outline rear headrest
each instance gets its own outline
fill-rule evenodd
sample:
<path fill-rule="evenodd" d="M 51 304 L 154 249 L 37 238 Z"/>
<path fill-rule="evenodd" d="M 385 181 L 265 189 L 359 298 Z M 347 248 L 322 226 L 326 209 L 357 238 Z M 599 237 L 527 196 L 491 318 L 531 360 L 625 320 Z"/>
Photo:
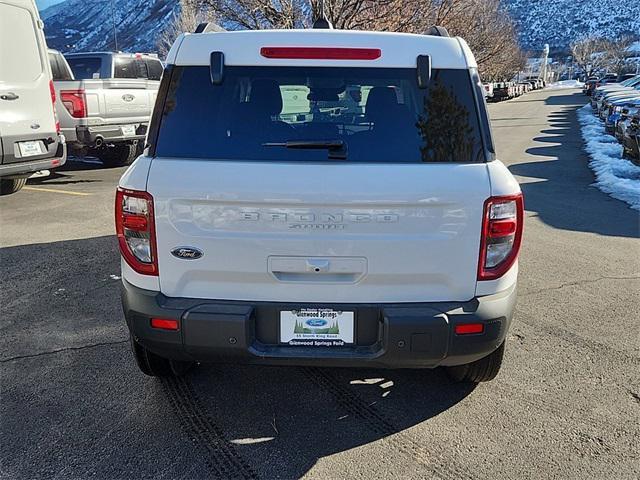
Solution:
<path fill-rule="evenodd" d="M 389 114 L 398 104 L 397 96 L 394 88 L 390 87 L 375 87 L 370 90 L 367 100 L 365 113 L 370 120 L 380 119 Z"/>
<path fill-rule="evenodd" d="M 273 115 L 277 115 L 281 113 L 283 106 L 281 92 L 278 84 L 275 80 L 269 79 L 257 79 L 252 82 L 249 102 L 255 110 Z"/>

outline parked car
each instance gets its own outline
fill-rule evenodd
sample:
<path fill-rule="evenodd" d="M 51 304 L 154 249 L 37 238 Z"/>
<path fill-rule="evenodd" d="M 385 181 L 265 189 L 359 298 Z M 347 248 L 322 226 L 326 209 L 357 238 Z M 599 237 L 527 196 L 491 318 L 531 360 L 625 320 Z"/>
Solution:
<path fill-rule="evenodd" d="M 0 0 L 0 185 L 0 195 L 11 194 L 19 191 L 34 172 L 56 168 L 64 164 L 66 160 L 65 140 L 61 134 L 54 110 L 55 94 L 52 81 L 52 75 L 47 56 L 47 48 L 37 8 L 33 0 Z"/>
<path fill-rule="evenodd" d="M 626 130 L 629 126 L 632 120 L 640 111 L 640 106 L 635 105 L 633 106 L 627 106 L 623 107 L 620 113 L 620 117 L 616 124 L 615 132 L 614 134 L 617 139 L 622 145 Z"/>
<path fill-rule="evenodd" d="M 623 95 L 630 94 L 634 95 L 637 92 L 636 87 L 640 86 L 640 75 L 639 75 L 618 84 L 608 85 L 597 87 L 590 99 L 590 102 L 596 116 L 598 115 L 603 103 L 606 98 Z"/>
<path fill-rule="evenodd" d="M 627 110 L 630 108 L 634 109 L 640 106 L 640 91 L 636 97 L 627 97 L 617 100 L 612 101 L 606 110 L 608 114 L 606 117 L 605 126 L 605 132 L 615 136 L 615 132 L 618 122 L 621 118 L 622 110 L 626 108 Z"/>
<path fill-rule="evenodd" d="M 597 79 L 588 79 L 584 84 L 583 89 L 583 93 L 588 96 L 591 96 L 597 85 Z"/>
<path fill-rule="evenodd" d="M 123 305 L 136 360 L 142 372 L 154 376 L 183 375 L 196 361 L 309 366 L 446 367 L 454 379 L 469 382 L 489 381 L 498 373 L 515 304 L 519 250 L 524 216 L 522 195 L 517 181 L 495 155 L 482 87 L 473 55 L 463 39 L 417 35 L 325 30 L 281 30 L 192 34 L 179 37 L 169 55 L 150 126 L 147 149 L 121 178 L 116 195 L 116 225 L 122 259 Z M 365 103 L 361 116 L 335 114 L 319 118 L 310 114 L 315 101 L 340 102 L 346 91 L 360 90 Z M 298 117 L 284 116 L 283 90 L 308 89 L 308 102 Z"/>
<path fill-rule="evenodd" d="M 492 83 L 483 83 L 483 87 L 485 94 L 485 98 L 490 99 L 492 99 L 494 94 L 494 84 Z"/>
<path fill-rule="evenodd" d="M 509 99 L 513 97 L 513 87 L 507 82 L 501 82 L 494 85 L 494 94 L 492 98 L 497 101 L 505 100 Z"/>
<path fill-rule="evenodd" d="M 622 143 L 623 147 L 623 156 L 630 159 L 634 163 L 640 165 L 640 114 L 636 113 L 631 119 L 628 126 L 625 130 Z"/>
<path fill-rule="evenodd" d="M 141 152 L 151 113 L 157 93 L 163 69 L 162 63 L 155 55 L 125 53 L 100 52 L 69 54 L 65 56 L 73 74 L 74 80 L 53 80 L 59 100 L 56 105 L 62 131 L 66 136 L 70 151 L 79 156 L 90 155 L 98 157 L 105 165 L 112 166 L 129 165 Z"/>

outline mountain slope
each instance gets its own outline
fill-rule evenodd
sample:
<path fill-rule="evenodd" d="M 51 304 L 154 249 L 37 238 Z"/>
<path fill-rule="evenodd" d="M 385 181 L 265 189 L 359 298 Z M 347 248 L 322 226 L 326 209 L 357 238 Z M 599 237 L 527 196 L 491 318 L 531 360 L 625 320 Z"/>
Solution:
<path fill-rule="evenodd" d="M 541 50 L 546 42 L 555 50 L 566 49 L 572 41 L 587 35 L 596 35 L 613 38 L 623 34 L 631 34 L 637 37 L 640 33 L 640 0 L 502 0 L 518 25 L 521 44 L 527 50 Z M 113 50 L 115 46 L 113 28 L 111 0 L 67 0 L 42 11 L 48 43 L 52 47 L 62 51 Z M 158 36 L 172 16 L 178 10 L 179 0 L 113 0 L 115 21 L 118 41 L 118 49 L 128 51 L 155 51 Z"/>
<path fill-rule="evenodd" d="M 85 51 L 115 50 L 114 31 L 114 22 L 117 33 L 117 50 L 151 52 L 156 51 L 157 37 L 172 17 L 178 6 L 177 0 L 114 0 L 113 8 L 110 0 L 67 0 L 40 12 L 45 25 L 45 32 L 49 46 L 64 52 Z"/>
<path fill-rule="evenodd" d="M 546 42 L 554 50 L 565 49 L 574 41 L 582 37 L 592 35 L 613 38 L 628 34 L 637 38 L 640 34 L 640 1 L 634 0 L 502 0 L 504 4 L 518 25 L 520 42 L 525 49 L 541 50 Z"/>

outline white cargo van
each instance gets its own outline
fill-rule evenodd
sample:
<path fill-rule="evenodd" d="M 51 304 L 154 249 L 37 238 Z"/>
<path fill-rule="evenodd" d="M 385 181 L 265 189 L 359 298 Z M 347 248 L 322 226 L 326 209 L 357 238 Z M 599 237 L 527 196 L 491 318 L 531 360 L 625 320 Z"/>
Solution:
<path fill-rule="evenodd" d="M 517 260 L 523 229 L 523 201 L 518 183 L 495 155 L 483 92 L 474 57 L 463 39 L 445 36 L 323 30 L 282 30 L 187 34 L 177 40 L 168 57 L 148 135 L 148 147 L 121 178 L 116 196 L 116 225 L 122 257 L 123 304 L 136 359 L 143 373 L 157 376 L 182 374 L 196 362 L 230 362 L 279 365 L 349 366 L 431 368 L 444 365 L 457 380 L 476 382 L 493 379 L 500 367 L 516 298 Z"/>
<path fill-rule="evenodd" d="M 39 17 L 37 8 L 33 0 L 0 0 L 0 187 L 0 194 L 8 194 L 16 192 L 22 188 L 31 174 L 37 171 L 59 167 L 66 162 L 66 146 L 54 112 L 55 96 L 42 22 Z"/>

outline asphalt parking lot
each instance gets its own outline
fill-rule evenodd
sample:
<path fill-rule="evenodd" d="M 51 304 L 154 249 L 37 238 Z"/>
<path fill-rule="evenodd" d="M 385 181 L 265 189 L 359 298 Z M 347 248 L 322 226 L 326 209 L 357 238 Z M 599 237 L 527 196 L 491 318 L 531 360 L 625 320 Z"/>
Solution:
<path fill-rule="evenodd" d="M 231 366 L 201 366 L 184 380 L 161 381 L 143 376 L 134 365 L 119 301 L 119 258 L 113 230 L 112 210 L 115 184 L 124 169 L 106 169 L 95 163 L 74 161 L 48 178 L 30 182 L 21 193 L 0 199 L 1 320 L 0 325 L 0 476 L 9 479 L 58 478 L 243 478 L 518 478 L 636 478 L 640 477 L 640 223 L 638 212 L 592 187 L 593 177 L 582 149 L 575 110 L 587 101 L 576 89 L 535 92 L 490 108 L 499 156 L 522 183 L 527 213 L 516 318 L 507 343 L 505 364 L 496 381 L 474 387 L 451 384 L 441 371 L 402 371 Z"/>

